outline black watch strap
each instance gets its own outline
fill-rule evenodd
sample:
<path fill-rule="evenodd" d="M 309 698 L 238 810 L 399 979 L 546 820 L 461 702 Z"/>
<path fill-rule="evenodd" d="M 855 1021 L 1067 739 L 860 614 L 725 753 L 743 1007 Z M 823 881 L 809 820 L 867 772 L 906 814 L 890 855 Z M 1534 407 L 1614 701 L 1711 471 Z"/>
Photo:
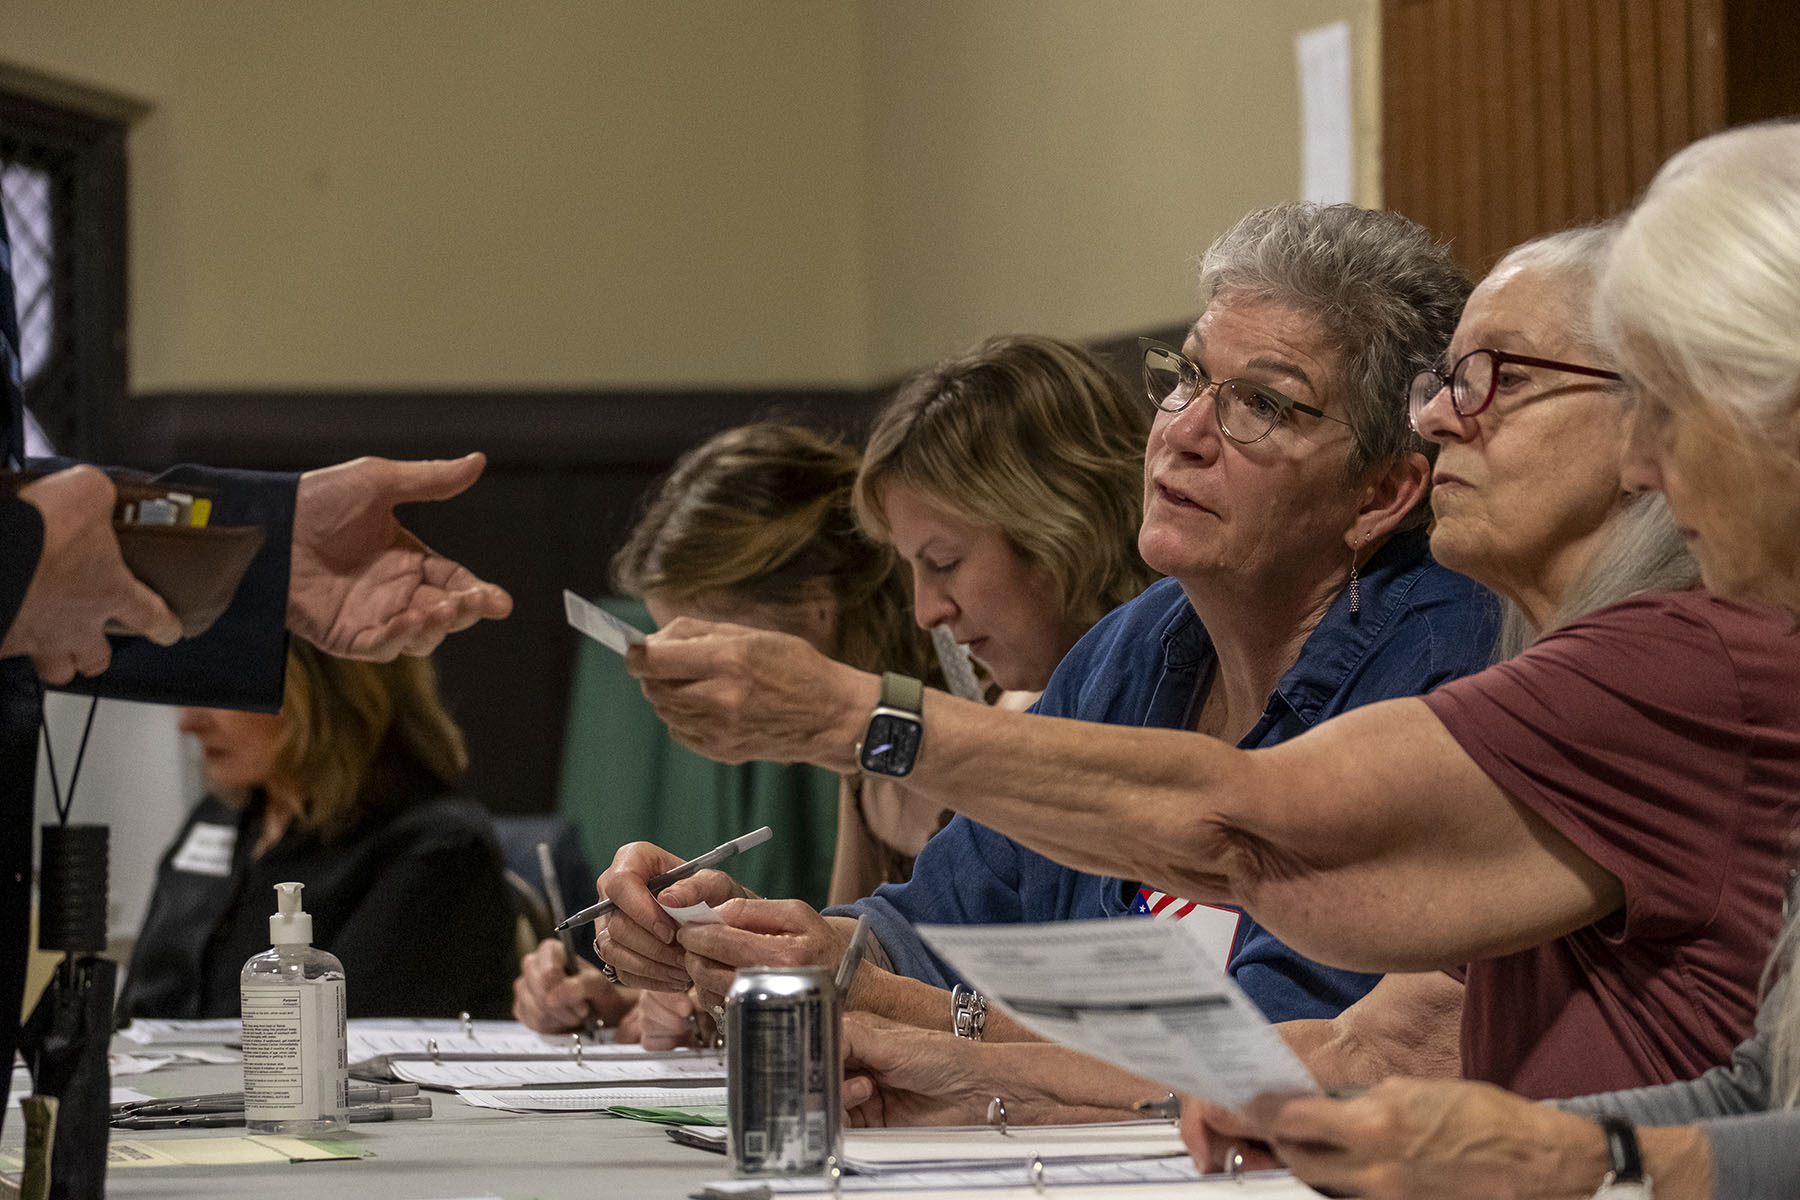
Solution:
<path fill-rule="evenodd" d="M 880 701 L 882 706 L 896 709 L 915 715 L 922 713 L 924 685 L 919 679 L 893 672 L 886 672 L 882 675 Z"/>
<path fill-rule="evenodd" d="M 1605 1133 L 1610 1165 L 1610 1174 L 1606 1183 L 1630 1184 L 1641 1183 L 1644 1179 L 1643 1161 L 1635 1128 L 1630 1122 L 1617 1116 L 1608 1114 L 1595 1117 Z"/>

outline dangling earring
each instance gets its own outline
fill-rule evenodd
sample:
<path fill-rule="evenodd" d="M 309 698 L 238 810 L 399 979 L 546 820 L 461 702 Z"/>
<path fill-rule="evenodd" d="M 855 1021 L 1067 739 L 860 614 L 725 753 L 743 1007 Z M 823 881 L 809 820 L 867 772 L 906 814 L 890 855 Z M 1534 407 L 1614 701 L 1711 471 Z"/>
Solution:
<path fill-rule="evenodd" d="M 1360 610 L 1360 594 L 1357 558 L 1361 546 L 1368 538 L 1359 539 L 1357 547 L 1353 549 L 1351 570 L 1348 587 L 1349 603 L 1349 609 L 1352 614 L 1358 614 Z"/>

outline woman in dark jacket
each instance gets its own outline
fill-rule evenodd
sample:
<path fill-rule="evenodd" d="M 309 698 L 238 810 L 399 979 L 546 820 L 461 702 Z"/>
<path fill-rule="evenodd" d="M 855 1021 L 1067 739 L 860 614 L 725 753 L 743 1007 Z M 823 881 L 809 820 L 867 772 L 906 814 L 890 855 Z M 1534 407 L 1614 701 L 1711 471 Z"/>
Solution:
<path fill-rule="evenodd" d="M 429 659 L 402 657 L 385 664 L 336 659 L 298 641 L 291 643 L 282 709 L 275 715 L 195 708 L 183 710 L 180 728 L 198 739 L 209 789 L 165 855 L 120 1003 L 120 1017 L 195 1018 L 238 1014 L 238 975 L 246 958 L 266 950 L 276 882 L 304 882 L 304 906 L 313 917 L 316 944 L 344 962 L 349 1016 L 505 1016 L 509 1010 L 514 921 L 503 879 L 503 860 L 485 811 L 452 791 L 468 760 L 461 734 L 442 705 Z"/>

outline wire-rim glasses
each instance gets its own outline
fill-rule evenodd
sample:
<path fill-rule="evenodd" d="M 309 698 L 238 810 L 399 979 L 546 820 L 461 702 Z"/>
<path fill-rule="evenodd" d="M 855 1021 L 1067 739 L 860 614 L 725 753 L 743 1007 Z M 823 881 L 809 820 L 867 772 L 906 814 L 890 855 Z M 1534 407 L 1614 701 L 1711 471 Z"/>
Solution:
<path fill-rule="evenodd" d="M 1214 380 L 1177 349 L 1149 338 L 1139 338 L 1146 391 L 1151 402 L 1162 412 L 1180 413 L 1209 389 L 1216 389 L 1215 414 L 1222 432 L 1239 444 L 1253 444 L 1268 436 L 1289 410 L 1349 426 L 1349 422 L 1295 400 L 1264 384 L 1241 378 Z"/>
<path fill-rule="evenodd" d="M 1477 348 L 1459 358 L 1446 376 L 1436 369 L 1421 370 L 1412 379 L 1409 390 L 1409 420 L 1415 433 L 1419 431 L 1423 412 L 1440 391 L 1448 387 L 1453 411 L 1460 417 L 1474 417 L 1487 409 L 1494 398 L 1502 368 L 1508 364 L 1550 369 L 1619 382 L 1623 377 L 1616 372 L 1591 366 L 1510 353 L 1488 348 Z"/>

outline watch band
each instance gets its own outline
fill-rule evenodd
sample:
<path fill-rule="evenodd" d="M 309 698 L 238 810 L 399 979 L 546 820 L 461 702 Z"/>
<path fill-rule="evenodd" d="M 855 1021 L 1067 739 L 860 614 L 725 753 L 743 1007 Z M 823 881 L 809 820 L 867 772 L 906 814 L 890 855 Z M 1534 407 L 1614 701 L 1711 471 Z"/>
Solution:
<path fill-rule="evenodd" d="M 916 716 L 922 713 L 924 685 L 921 680 L 893 672 L 884 672 L 881 678 L 880 704 L 885 707 L 898 709 Z"/>
<path fill-rule="evenodd" d="M 1629 1121 L 1614 1115 L 1604 1114 L 1595 1118 L 1605 1133 L 1610 1164 L 1610 1170 L 1601 1187 L 1619 1184 L 1638 1184 L 1644 1182 L 1643 1162 L 1635 1128 Z"/>

